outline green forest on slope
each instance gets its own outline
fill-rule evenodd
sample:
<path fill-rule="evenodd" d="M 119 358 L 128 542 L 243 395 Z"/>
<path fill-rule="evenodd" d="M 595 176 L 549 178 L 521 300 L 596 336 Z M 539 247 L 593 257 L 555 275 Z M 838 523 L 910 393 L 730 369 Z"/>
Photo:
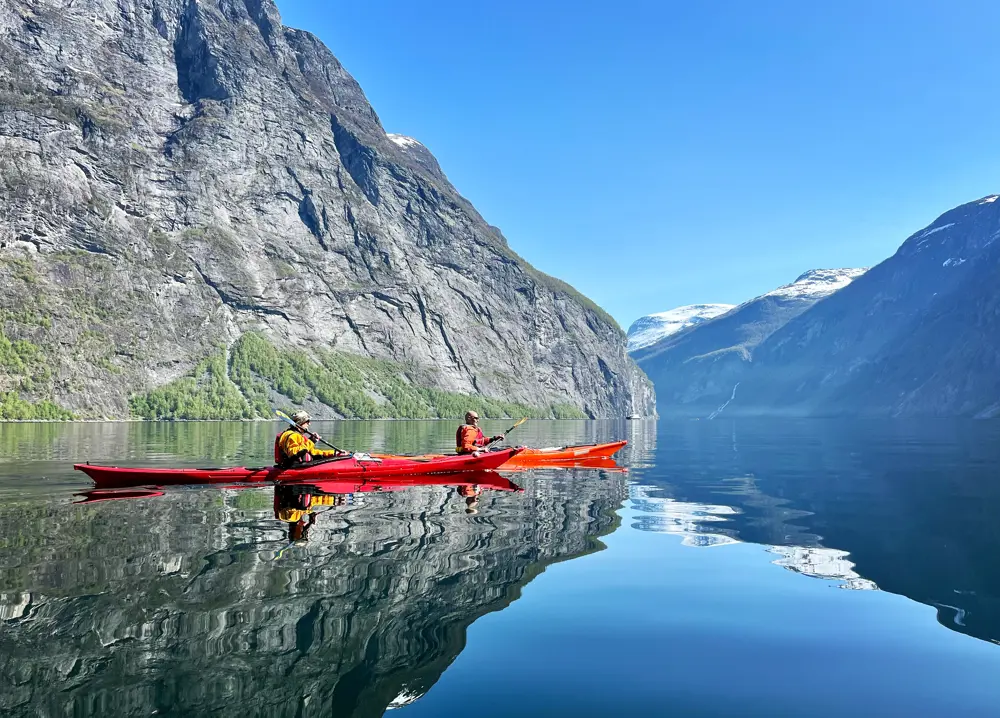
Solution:
<path fill-rule="evenodd" d="M 157 389 L 133 397 L 129 405 L 133 415 L 152 420 L 163 419 L 206 420 L 271 418 L 273 404 L 284 398 L 286 409 L 312 400 L 329 407 L 343 417 L 366 419 L 395 418 L 459 418 L 470 408 L 485 417 L 586 418 L 581 410 L 571 405 L 532 406 L 474 395 L 448 392 L 416 385 L 405 366 L 391 361 L 367 358 L 335 351 L 321 351 L 311 356 L 302 351 L 278 349 L 257 333 L 244 334 L 229 350 L 228 357 L 221 352 L 203 360 L 189 375 Z"/>

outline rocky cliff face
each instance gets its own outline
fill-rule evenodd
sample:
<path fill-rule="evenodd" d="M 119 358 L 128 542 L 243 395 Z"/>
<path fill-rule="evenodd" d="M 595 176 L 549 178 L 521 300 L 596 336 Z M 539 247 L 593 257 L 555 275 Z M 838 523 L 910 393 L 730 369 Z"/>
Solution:
<path fill-rule="evenodd" d="M 863 274 L 865 269 L 847 269 L 810 270 L 792 282 L 753 299 L 711 320 L 697 324 L 633 351 L 632 355 L 656 384 L 659 413 L 667 415 L 707 417 L 732 398 L 737 385 L 746 380 L 753 368 L 758 347 L 776 331 L 823 299 L 842 289 Z"/>
<path fill-rule="evenodd" d="M 450 184 L 431 154 L 415 140 L 386 133 L 361 89 L 325 46 L 309 33 L 285 28 L 271 0 L 0 0 L 0 298 L 3 310 L 0 387 L 8 401 L 49 399 L 84 416 L 125 416 L 130 395 L 182 378 L 206 357 L 219 356 L 248 332 L 260 333 L 273 346 L 390 360 L 404 383 L 518 401 L 535 406 L 568 405 L 591 417 L 653 412 L 652 388 L 625 353 L 624 334 L 606 314 L 566 285 L 531 268 Z"/>

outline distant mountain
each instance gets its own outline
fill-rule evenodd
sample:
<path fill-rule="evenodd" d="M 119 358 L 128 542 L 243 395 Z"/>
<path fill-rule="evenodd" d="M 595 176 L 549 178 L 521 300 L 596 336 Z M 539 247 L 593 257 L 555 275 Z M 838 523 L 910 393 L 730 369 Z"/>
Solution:
<path fill-rule="evenodd" d="M 819 301 L 846 286 L 867 270 L 863 269 L 819 269 L 806 272 L 793 282 L 751 300 L 713 319 L 670 335 L 651 345 L 632 351 L 633 357 L 653 381 L 656 388 L 660 415 L 708 416 L 731 396 L 733 388 L 751 365 L 755 349 L 776 331 Z"/>
<path fill-rule="evenodd" d="M 698 304 L 680 307 L 667 311 L 644 316 L 632 323 L 627 332 L 628 342 L 628 351 L 632 352 L 653 344 L 688 327 L 697 325 L 733 309 L 736 305 L 724 304 Z"/>
<path fill-rule="evenodd" d="M 1000 240 L 1000 201 L 993 195 L 956 207 L 907 239 L 894 255 L 833 294 L 778 322 L 768 312 L 761 312 L 759 325 L 748 316 L 757 299 L 722 317 L 669 338 L 634 355 L 656 384 L 660 415 L 709 416 L 724 405 L 724 415 L 849 416 L 941 416 L 1000 417 Z M 761 326 L 763 336 L 752 343 L 755 326 Z"/>

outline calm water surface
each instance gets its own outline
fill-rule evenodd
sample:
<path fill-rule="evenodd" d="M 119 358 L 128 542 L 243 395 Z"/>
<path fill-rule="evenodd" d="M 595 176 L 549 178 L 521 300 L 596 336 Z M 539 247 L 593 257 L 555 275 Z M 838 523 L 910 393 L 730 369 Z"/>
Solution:
<path fill-rule="evenodd" d="M 483 480 L 480 493 L 458 485 L 321 497 L 304 539 L 292 541 L 290 516 L 302 496 L 275 496 L 272 488 L 183 487 L 136 498 L 85 502 L 89 481 L 71 469 L 72 461 L 169 466 L 268 464 L 275 427 L 259 423 L 0 425 L 0 716 L 380 716 L 389 708 L 398 716 L 999 716 L 1000 705 L 1000 422 L 530 422 L 518 430 L 517 441 L 539 446 L 629 438 L 618 464 L 629 469 L 500 472 L 523 490 Z M 447 422 L 344 422 L 316 426 L 339 446 L 410 453 L 450 447 L 455 425 Z"/>

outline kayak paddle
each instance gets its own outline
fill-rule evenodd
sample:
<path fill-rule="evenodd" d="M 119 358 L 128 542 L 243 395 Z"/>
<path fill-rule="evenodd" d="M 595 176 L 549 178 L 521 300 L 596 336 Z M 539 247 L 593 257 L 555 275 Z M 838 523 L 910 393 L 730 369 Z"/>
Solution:
<path fill-rule="evenodd" d="M 300 433 L 314 437 L 314 441 L 321 443 L 339 452 L 346 453 L 350 453 L 339 448 L 324 440 L 316 434 L 305 429 L 299 425 L 290 417 L 285 413 L 279 410 L 275 410 L 275 415 L 299 431 Z"/>
<path fill-rule="evenodd" d="M 518 421 L 511 427 L 503 433 L 504 437 L 515 429 L 522 424 L 526 422 L 529 418 L 525 417 Z M 487 449 L 494 444 L 498 440 L 494 440 L 487 443 L 482 449 Z"/>

